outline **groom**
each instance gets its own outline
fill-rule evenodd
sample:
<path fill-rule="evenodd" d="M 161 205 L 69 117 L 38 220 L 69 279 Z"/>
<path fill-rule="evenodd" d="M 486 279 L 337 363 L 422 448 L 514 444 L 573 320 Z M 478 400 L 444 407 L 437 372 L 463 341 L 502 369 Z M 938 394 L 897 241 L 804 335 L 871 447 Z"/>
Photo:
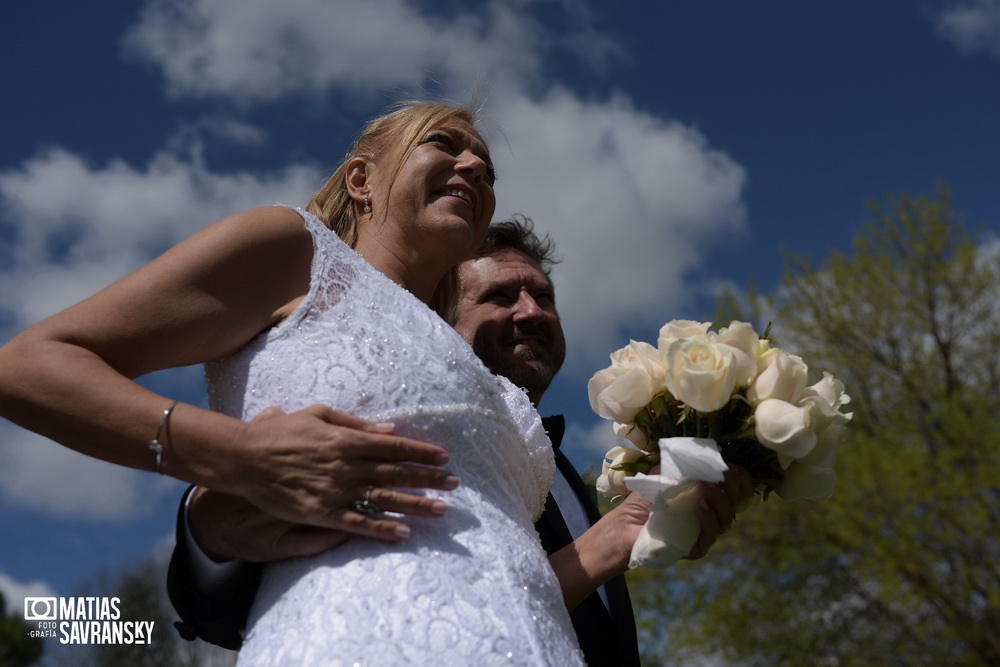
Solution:
<path fill-rule="evenodd" d="M 548 271 L 553 262 L 551 241 L 535 236 L 530 220 L 523 218 L 492 225 L 477 255 L 459 266 L 459 294 L 455 307 L 446 317 L 490 370 L 523 387 L 536 407 L 565 358 L 565 343 Z M 280 549 L 281 540 L 238 531 L 227 519 L 224 503 L 214 503 L 209 491 L 179 514 L 177 544 L 168 573 L 168 593 L 183 622 L 176 625 L 185 639 L 200 638 L 230 649 L 239 649 L 241 634 L 259 582 L 261 564 L 237 560 L 216 564 L 196 543 L 186 522 L 203 527 L 199 534 L 212 542 L 215 555 L 235 557 L 252 553 L 254 560 L 275 560 L 293 555 Z M 623 575 L 616 576 L 583 600 L 570 615 L 588 665 L 640 665 L 634 618 Z M 589 491 L 559 447 L 564 429 L 562 415 L 542 420 L 556 449 L 557 473 L 543 515 L 536 524 L 544 549 L 551 554 L 571 542 L 601 517 Z M 719 532 L 706 530 L 691 556 L 702 556 Z M 285 524 L 288 535 L 296 532 L 293 524 Z M 261 513 L 261 522 L 276 523 Z"/>

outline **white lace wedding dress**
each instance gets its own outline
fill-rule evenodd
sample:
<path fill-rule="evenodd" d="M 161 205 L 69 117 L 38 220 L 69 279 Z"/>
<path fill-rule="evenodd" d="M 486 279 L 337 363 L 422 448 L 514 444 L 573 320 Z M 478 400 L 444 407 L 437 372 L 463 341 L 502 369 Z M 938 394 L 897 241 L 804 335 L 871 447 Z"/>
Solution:
<path fill-rule="evenodd" d="M 394 423 L 398 434 L 443 445 L 451 452 L 448 468 L 458 474 L 462 485 L 453 492 L 432 492 L 448 502 L 449 510 L 441 519 L 409 519 L 412 535 L 400 545 L 358 538 L 316 557 L 290 560 L 267 567 L 250 617 L 239 665 L 575 665 L 583 663 L 561 593 L 533 526 L 544 504 L 554 471 L 553 455 L 537 415 L 522 391 L 487 371 L 464 341 L 429 308 L 373 268 L 314 217 L 301 211 L 315 245 L 310 293 L 290 317 L 229 358 L 206 366 L 210 403 L 214 409 L 248 420 L 271 404 L 291 412 L 319 402 L 374 421 Z"/>

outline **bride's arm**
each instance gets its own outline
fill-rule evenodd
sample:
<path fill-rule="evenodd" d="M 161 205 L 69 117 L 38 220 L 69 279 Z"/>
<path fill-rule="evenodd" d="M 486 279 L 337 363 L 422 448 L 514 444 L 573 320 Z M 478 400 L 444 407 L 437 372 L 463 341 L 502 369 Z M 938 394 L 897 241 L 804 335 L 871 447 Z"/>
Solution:
<path fill-rule="evenodd" d="M 637 493 L 632 493 L 618 506 L 610 511 L 572 543 L 550 555 L 549 560 L 560 582 L 566 607 L 571 611 L 599 587 L 627 570 L 632 547 L 649 515 L 649 504 L 642 500 Z M 748 473 L 740 467 L 726 471 L 726 480 L 719 484 L 700 482 L 694 489 L 701 496 L 696 508 L 702 529 L 698 541 L 686 557 L 690 559 L 702 558 L 721 534 L 728 530 L 735 518 L 735 506 L 753 493 Z"/>
<path fill-rule="evenodd" d="M 133 379 L 155 370 L 204 362 L 228 355 L 288 314 L 308 289 L 312 249 L 311 237 L 296 212 L 278 206 L 246 211 L 214 223 L 141 268 L 88 299 L 29 328 L 0 349 L 0 416 L 85 454 L 130 467 L 154 471 L 157 458 L 147 445 L 160 429 L 172 400 L 142 387 Z M 382 427 L 318 406 L 259 422 L 245 422 L 183 403 L 172 412 L 159 440 L 165 444 L 161 472 L 187 481 L 243 496 L 278 517 L 353 531 L 377 523 L 349 507 L 365 490 L 331 488 L 330 478 L 341 474 L 345 463 L 372 455 L 395 461 L 438 464 L 446 453 L 439 447 L 398 437 Z M 378 524 L 390 532 L 394 527 L 383 521 Z"/>
<path fill-rule="evenodd" d="M 153 470 L 156 460 L 147 448 L 171 400 L 142 388 L 132 380 L 151 371 L 205 362 L 229 354 L 276 321 L 284 307 L 307 290 L 311 245 L 301 222 L 295 231 L 287 217 L 295 212 L 261 208 L 226 218 L 193 235 L 150 263 L 85 300 L 26 329 L 0 350 L 0 415 L 85 454 L 135 468 Z M 183 456 L 164 455 L 163 472 L 189 481 L 212 482 L 235 451 L 236 420 L 181 404 L 170 417 L 170 439 L 185 451 Z"/>

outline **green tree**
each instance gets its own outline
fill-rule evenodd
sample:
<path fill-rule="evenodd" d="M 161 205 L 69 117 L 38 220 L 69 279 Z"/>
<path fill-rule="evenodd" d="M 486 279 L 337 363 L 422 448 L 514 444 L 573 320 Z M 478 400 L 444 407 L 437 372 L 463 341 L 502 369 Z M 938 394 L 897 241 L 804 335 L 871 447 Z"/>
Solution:
<path fill-rule="evenodd" d="M 171 625 L 171 616 L 163 603 L 163 586 L 165 578 L 160 575 L 160 569 L 150 562 L 143 562 L 121 574 L 113 595 L 120 599 L 120 611 L 122 620 L 155 622 L 150 644 L 128 644 L 95 646 L 95 666 L 100 667 L 173 667 L 185 664 L 177 658 L 177 646 L 180 641 Z"/>
<path fill-rule="evenodd" d="M 24 667 L 35 663 L 41 656 L 43 652 L 43 638 L 29 636 L 29 632 L 35 628 L 17 615 L 8 615 L 6 611 L 6 602 L 4 594 L 0 591 L 0 667 Z"/>
<path fill-rule="evenodd" d="M 1000 289 L 1000 243 L 967 231 L 960 215 L 952 211 L 948 187 L 941 184 L 934 199 L 903 194 L 889 199 L 887 206 L 870 205 L 875 219 L 857 234 L 851 253 L 832 252 L 818 268 L 804 258 L 791 258 L 781 285 L 763 306 L 772 316 L 779 345 L 802 355 L 815 373 L 826 369 L 845 382 L 855 417 L 839 453 L 837 490 L 831 500 L 815 503 L 772 500 L 739 517 L 735 526 L 702 562 L 683 562 L 667 573 L 634 572 L 630 585 L 641 611 L 639 621 L 650 664 L 690 664 L 699 656 L 719 657 L 734 665 L 1000 665 Z"/>

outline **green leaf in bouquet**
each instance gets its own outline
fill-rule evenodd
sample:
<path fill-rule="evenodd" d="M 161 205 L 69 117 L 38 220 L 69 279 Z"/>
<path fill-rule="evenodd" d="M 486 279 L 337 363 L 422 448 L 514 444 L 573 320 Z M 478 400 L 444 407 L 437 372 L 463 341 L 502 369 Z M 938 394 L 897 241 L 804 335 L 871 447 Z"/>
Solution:
<path fill-rule="evenodd" d="M 746 469 L 750 475 L 755 488 L 763 488 L 763 499 L 767 499 L 770 492 L 779 488 L 784 478 L 784 473 L 775 451 L 762 445 L 755 440 L 748 438 L 740 438 L 724 443 L 720 443 L 721 454 L 726 464 L 737 465 Z"/>

